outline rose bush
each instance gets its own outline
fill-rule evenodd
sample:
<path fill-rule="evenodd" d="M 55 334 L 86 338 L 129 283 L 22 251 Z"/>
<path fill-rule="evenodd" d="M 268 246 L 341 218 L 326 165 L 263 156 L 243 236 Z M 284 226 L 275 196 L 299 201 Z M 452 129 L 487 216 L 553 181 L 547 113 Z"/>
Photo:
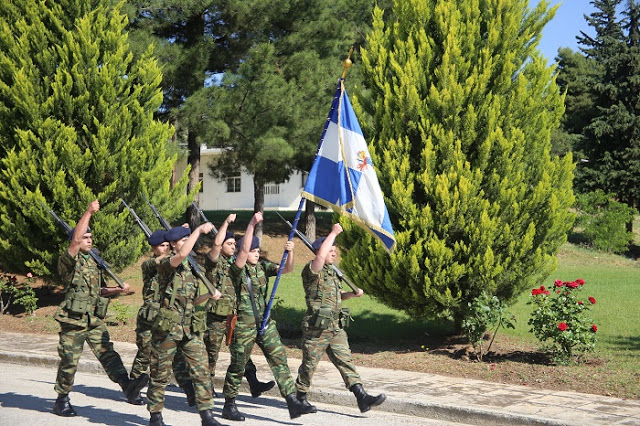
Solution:
<path fill-rule="evenodd" d="M 531 332 L 544 344 L 543 348 L 552 352 L 555 361 L 559 363 L 577 362 L 585 352 L 591 351 L 595 348 L 597 327 L 586 313 L 596 301 L 594 297 L 588 296 L 588 304 L 579 299 L 579 294 L 583 289 L 585 282 L 581 278 L 574 281 L 564 282 L 558 279 L 554 283 L 554 291 L 549 291 L 543 286 L 532 290 L 531 299 L 528 303 L 534 305 L 534 309 L 528 322 Z"/>

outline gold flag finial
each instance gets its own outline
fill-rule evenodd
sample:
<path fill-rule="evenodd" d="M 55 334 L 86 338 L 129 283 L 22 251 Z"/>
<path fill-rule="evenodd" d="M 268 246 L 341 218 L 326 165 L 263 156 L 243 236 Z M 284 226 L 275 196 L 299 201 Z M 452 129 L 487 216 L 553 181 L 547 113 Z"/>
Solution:
<path fill-rule="evenodd" d="M 352 62 L 350 58 L 354 48 L 353 49 L 353 45 L 350 49 L 348 56 L 343 62 L 343 72 L 341 77 L 343 80 L 346 76 L 346 75 L 348 68 L 350 68 L 352 64 Z"/>

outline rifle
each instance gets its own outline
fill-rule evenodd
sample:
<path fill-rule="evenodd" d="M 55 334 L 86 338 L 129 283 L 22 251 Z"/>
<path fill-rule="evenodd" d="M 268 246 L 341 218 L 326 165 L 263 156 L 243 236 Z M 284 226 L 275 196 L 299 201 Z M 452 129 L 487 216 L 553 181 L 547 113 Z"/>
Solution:
<path fill-rule="evenodd" d="M 112 271 L 107 263 L 102 259 L 98 253 L 95 248 L 92 248 L 89 253 L 96 263 L 100 269 L 104 270 L 117 284 L 121 288 L 125 288 L 124 282 Z M 43 207 L 65 231 L 68 235 L 71 232 L 72 228 L 64 221 L 52 210 L 47 207 L 44 203 L 40 202 Z"/>
<path fill-rule="evenodd" d="M 194 200 L 192 203 L 192 207 L 196 210 L 201 218 L 204 222 L 210 222 L 203 212 L 195 202 Z M 214 236 L 216 236 L 218 232 L 217 228 L 214 225 L 213 228 L 212 232 Z"/>
<path fill-rule="evenodd" d="M 315 254 L 315 251 L 312 246 L 312 242 L 308 238 L 306 235 L 297 229 L 293 228 L 292 224 L 276 211 L 276 213 L 295 233 L 311 251 Z M 330 265 L 336 273 L 339 279 L 345 282 L 354 292 L 358 292 L 360 289 L 347 277 L 344 274 L 335 264 Z"/>
<path fill-rule="evenodd" d="M 141 219 L 131 207 L 121 198 L 120 200 L 121 202 L 127 209 L 134 219 L 138 224 L 144 233 L 147 238 L 151 235 L 152 232 L 149 228 Z"/>
<path fill-rule="evenodd" d="M 217 290 L 215 288 L 206 277 L 204 273 L 203 273 L 194 257 L 195 253 L 194 254 L 193 249 L 187 256 L 187 260 L 192 269 L 195 276 L 202 281 L 211 295 L 214 296 Z M 171 229 L 170 225 L 159 213 L 155 207 L 146 196 L 142 194 L 143 197 L 150 207 L 158 219 L 160 223 L 167 231 Z"/>

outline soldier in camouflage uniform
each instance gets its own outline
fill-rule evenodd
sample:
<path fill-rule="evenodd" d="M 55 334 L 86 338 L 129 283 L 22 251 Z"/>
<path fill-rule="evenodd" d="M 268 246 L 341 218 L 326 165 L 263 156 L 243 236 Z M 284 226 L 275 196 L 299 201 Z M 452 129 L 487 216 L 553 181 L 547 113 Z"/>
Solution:
<path fill-rule="evenodd" d="M 148 376 L 144 375 L 136 380 L 130 380 L 120 357 L 114 349 L 108 332 L 103 320 L 106 315 L 109 299 L 106 297 L 129 291 L 129 284 L 125 283 L 124 288 L 105 286 L 104 278 L 96 263 L 89 253 L 92 248 L 92 235 L 88 227 L 92 215 L 100 209 L 99 201 L 95 200 L 89 204 L 86 210 L 69 236 L 71 242 L 69 248 L 59 257 L 58 270 L 65 287 L 65 299 L 58 308 L 55 319 L 60 325 L 58 352 L 61 357 L 56 378 L 55 391 L 59 394 L 52 411 L 59 416 L 70 417 L 78 415 L 70 404 L 68 395 L 72 389 L 79 359 L 86 341 L 112 381 L 121 385 L 129 403 L 138 404 L 142 402 L 139 397 L 140 390 L 147 384 Z"/>
<path fill-rule="evenodd" d="M 150 369 L 151 377 L 147 393 L 148 409 L 151 415 L 150 426 L 159 426 L 164 425 L 161 412 L 164 406 L 165 387 L 169 384 L 173 360 L 177 350 L 181 349 L 186 361 L 195 391 L 195 401 L 202 420 L 202 425 L 220 425 L 213 417 L 213 401 L 205 348 L 201 335 L 206 329 L 206 317 L 205 302 L 211 298 L 218 299 L 221 293 L 217 291 L 212 296 L 194 275 L 187 261 L 187 257 L 201 234 L 210 232 L 214 225 L 205 223 L 196 228 L 192 234 L 188 228 L 182 227 L 173 228 L 166 233 L 165 237 L 172 247 L 172 253 L 158 264 L 158 278 L 159 288 L 163 290 L 161 298 L 161 305 L 152 327 L 152 353 Z"/>
<path fill-rule="evenodd" d="M 238 410 L 235 401 L 245 369 L 246 364 L 255 343 L 260 347 L 270 366 L 282 395 L 285 399 L 292 419 L 311 412 L 295 397 L 295 386 L 287 362 L 286 352 L 279 335 L 274 321 L 270 322 L 262 335 L 258 335 L 257 328 L 263 317 L 267 301 L 268 277 L 278 274 L 278 265 L 268 261 L 260 261 L 259 239 L 253 235 L 255 225 L 262 221 L 262 213 L 258 212 L 253 216 L 239 245 L 240 249 L 234 262 L 230 269 L 230 274 L 236 290 L 238 318 L 230 346 L 231 362 L 228 368 L 223 391 L 225 398 L 225 403 L 222 414 L 225 419 L 244 422 L 245 418 Z M 283 270 L 283 274 L 293 271 L 293 242 L 288 240 L 284 249 L 290 252 Z M 255 303 L 255 311 L 251 305 Z"/>
<path fill-rule="evenodd" d="M 226 335 L 226 328 L 227 316 L 236 314 L 236 294 L 234 285 L 230 277 L 230 268 L 234 261 L 236 242 L 234 234 L 227 231 L 229 224 L 235 221 L 236 215 L 231 213 L 220 227 L 213 246 L 205 260 L 205 268 L 207 277 L 216 287 L 222 293 L 222 297 L 216 301 L 211 300 L 208 302 L 207 327 L 204 337 L 204 341 L 208 352 L 213 395 L 217 395 L 212 385 L 219 353 Z M 257 369 L 250 357 L 245 367 L 245 375 L 250 386 L 251 396 L 256 397 L 269 390 L 275 385 L 275 381 L 261 382 L 256 377 Z"/>
<path fill-rule="evenodd" d="M 306 406 L 315 408 L 307 401 L 307 394 L 311 385 L 313 374 L 320 360 L 325 352 L 339 371 L 347 388 L 355 394 L 359 408 L 363 412 L 369 411 L 371 407 L 379 405 L 387 398 L 384 394 L 374 397 L 367 394 L 362 387 L 362 380 L 357 372 L 352 357 L 345 329 L 350 319 L 350 312 L 341 308 L 341 301 L 354 297 L 361 297 L 363 293 L 361 289 L 356 293 L 343 291 L 340 281 L 332 267 L 336 257 L 335 239 L 342 231 L 340 224 L 335 224 L 327 237 L 317 239 L 312 245 L 317 256 L 303 268 L 302 277 L 307 307 L 307 311 L 302 323 L 303 341 L 302 345 L 303 359 L 298 371 L 298 376 L 296 380 L 297 396 Z"/>
<path fill-rule="evenodd" d="M 136 335 L 136 344 L 138 349 L 131 368 L 130 378 L 135 380 L 147 371 L 150 363 L 151 353 L 151 329 L 159 308 L 160 296 L 160 291 L 157 280 L 157 266 L 170 252 L 170 245 L 165 239 L 166 230 L 157 230 L 149 236 L 148 241 L 154 256 L 142 263 L 143 288 L 142 292 L 143 304 L 139 310 L 137 318 Z M 181 351 L 177 351 L 173 364 L 173 372 L 179 385 L 185 392 L 189 406 L 195 406 L 195 391 L 189 375 L 185 361 Z"/>

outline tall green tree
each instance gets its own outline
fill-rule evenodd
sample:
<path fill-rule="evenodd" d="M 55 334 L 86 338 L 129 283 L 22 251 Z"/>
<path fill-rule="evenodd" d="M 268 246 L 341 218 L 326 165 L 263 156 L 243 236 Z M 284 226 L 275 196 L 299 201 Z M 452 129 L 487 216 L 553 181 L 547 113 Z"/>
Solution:
<path fill-rule="evenodd" d="M 149 223 L 153 216 L 139 194 L 145 193 L 171 220 L 178 216 L 190 201 L 185 191 L 186 180 L 181 181 L 173 190 L 169 189 L 171 174 L 177 157 L 165 155 L 165 147 L 173 133 L 170 126 L 154 119 L 153 114 L 162 103 L 161 73 L 150 49 L 134 62 L 127 40 L 126 17 L 108 2 L 69 0 L 57 2 L 27 0 L 19 2 L 2 2 L 0 7 L 0 166 L 0 257 L 4 266 L 18 270 L 30 269 L 42 275 L 53 275 L 53 265 L 67 238 L 39 203 L 44 202 L 73 227 L 90 201 L 98 199 L 103 206 L 90 224 L 97 237 L 96 244 L 103 252 L 104 258 L 115 266 L 123 266 L 138 258 L 145 246 L 143 235 L 134 231 L 136 226 L 127 213 L 120 211 L 119 198 L 125 198 Z"/>
<path fill-rule="evenodd" d="M 420 317 L 450 317 L 459 327 L 468 303 L 484 291 L 510 302 L 525 290 L 546 278 L 556 265 L 555 256 L 575 218 L 568 210 L 574 199 L 571 186 L 573 165 L 570 154 L 561 159 L 551 154 L 550 132 L 558 127 L 563 111 L 562 98 L 553 77 L 553 71 L 536 49 L 542 29 L 556 11 L 543 0 L 531 11 L 526 0 L 394 0 L 392 21 L 385 25 L 381 9 L 374 12 L 374 29 L 361 53 L 367 93 L 353 98 L 357 113 L 370 115 L 363 130 L 368 139 L 397 240 L 397 249 L 389 256 L 378 243 L 348 222 L 342 222 L 347 232 L 340 242 L 343 253 L 341 264 L 367 291 L 390 306 Z"/>
<path fill-rule="evenodd" d="M 595 30 L 595 36 L 591 37 L 583 33 L 579 40 L 583 52 L 603 71 L 599 74 L 591 77 L 589 83 L 597 110 L 589 125 L 584 128 L 582 142 L 578 147 L 589 161 L 577 170 L 576 179 L 579 188 L 584 191 L 599 189 L 616 194 L 619 200 L 634 208 L 640 207 L 640 51 L 638 44 L 639 23 L 638 14 L 638 5 L 632 0 L 626 2 L 622 20 L 616 17 L 616 9 L 623 0 L 597 0 L 592 3 L 596 9 L 586 20 Z"/>
<path fill-rule="evenodd" d="M 370 29 L 373 0 L 278 0 L 271 2 L 256 0 L 240 0 L 232 2 L 223 0 L 189 1 L 146 0 L 132 3 L 130 11 L 132 34 L 140 47 L 153 42 L 164 70 L 163 87 L 167 96 L 163 109 L 177 124 L 179 137 L 187 137 L 191 158 L 201 144 L 224 148 L 224 160 L 212 172 L 219 178 L 232 167 L 239 167 L 257 175 L 255 181 L 255 209 L 262 210 L 262 183 L 272 180 L 278 182 L 288 178 L 293 169 L 309 170 L 321 134 L 343 59 L 352 45 L 362 43 L 366 32 Z M 250 142 L 238 133 L 238 126 L 242 126 L 244 135 L 263 135 L 283 148 L 281 157 L 276 161 L 280 169 L 267 165 L 274 156 L 259 147 L 258 158 L 245 152 L 259 146 L 261 138 Z M 277 111 L 270 111 L 255 121 L 250 117 L 262 107 L 268 107 L 270 102 L 294 114 L 299 110 L 305 113 L 286 117 Z M 185 80 L 183 71 L 196 70 L 198 79 Z M 287 90 L 282 99 L 273 98 L 274 94 Z M 349 81 L 358 82 L 357 73 L 353 73 Z M 280 120 L 266 121 L 267 115 L 274 119 L 277 114 Z M 192 174 L 198 166 L 192 162 Z M 197 52 L 197 57 L 191 57 L 189 52 Z M 281 89 L 275 86 L 275 81 L 280 81 Z M 257 69 L 263 74 L 257 78 Z"/>

